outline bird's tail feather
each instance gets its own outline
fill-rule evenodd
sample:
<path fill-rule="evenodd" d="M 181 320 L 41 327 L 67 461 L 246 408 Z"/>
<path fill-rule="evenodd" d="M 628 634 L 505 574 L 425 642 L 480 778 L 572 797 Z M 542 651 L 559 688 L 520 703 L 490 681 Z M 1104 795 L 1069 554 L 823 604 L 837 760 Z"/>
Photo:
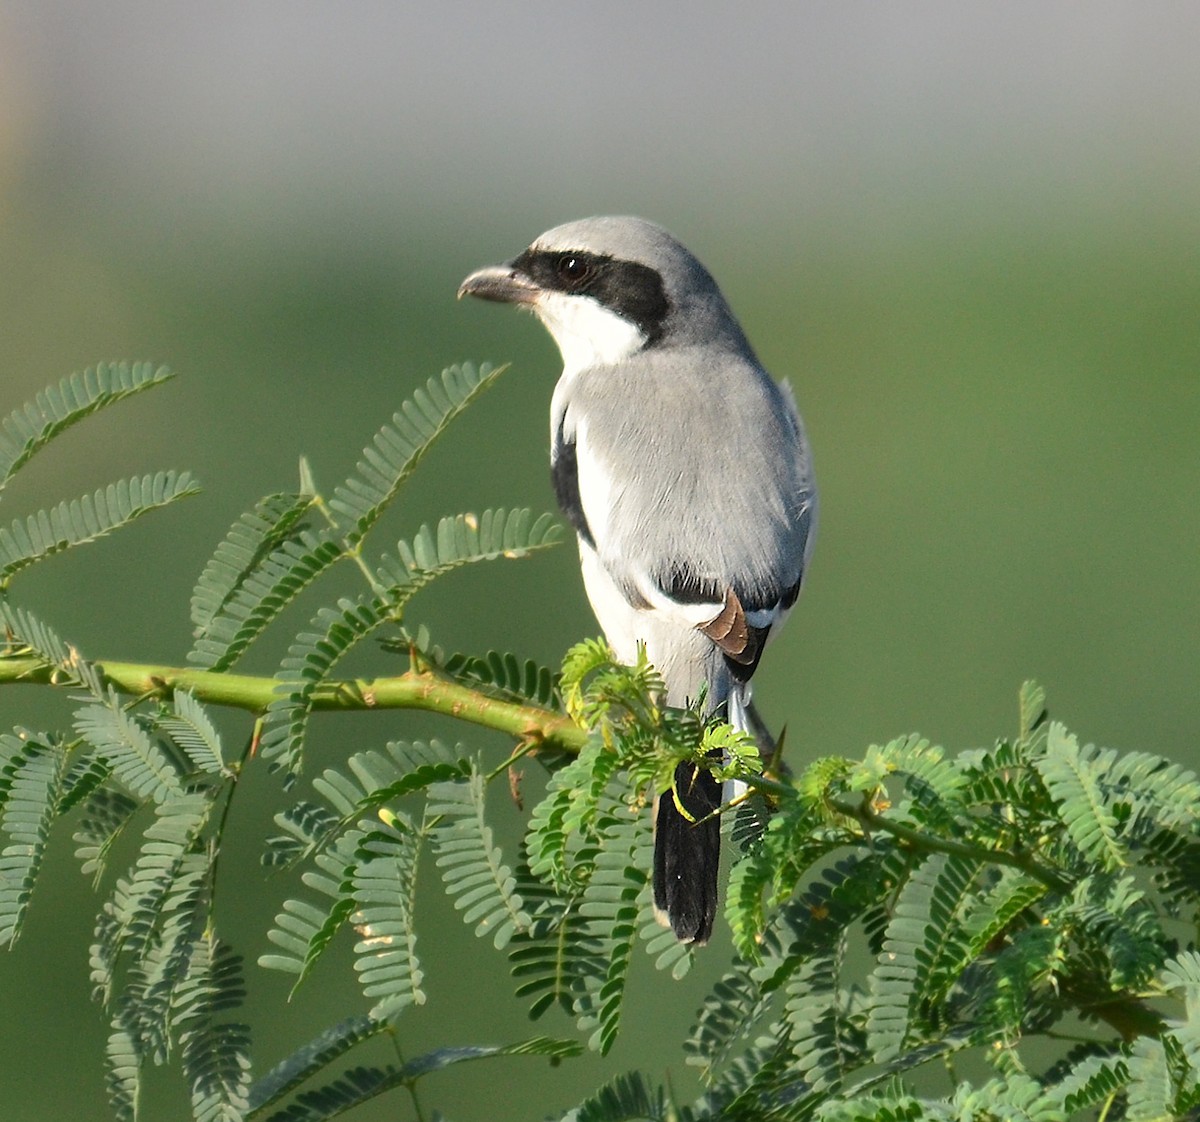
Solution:
<path fill-rule="evenodd" d="M 681 941 L 704 944 L 711 935 L 717 904 L 717 880 L 720 850 L 720 819 L 716 816 L 708 817 L 721 803 L 721 785 L 708 771 L 689 762 L 678 764 L 675 774 L 675 787 L 679 802 L 687 813 L 682 813 L 671 792 L 659 796 L 655 818 L 654 881 L 655 911 L 661 921 L 669 924 Z"/>
<path fill-rule="evenodd" d="M 718 900 L 718 876 L 720 852 L 720 818 L 712 813 L 722 804 L 722 785 L 706 770 L 686 761 L 676 767 L 674 788 L 685 815 L 670 792 L 659 797 L 655 811 L 654 886 L 655 910 L 660 922 L 670 926 L 681 941 L 702 944 L 708 941 L 712 931 Z M 741 730 L 752 729 L 747 707 L 749 702 L 748 691 L 739 686 L 731 691 L 728 702 L 728 721 Z"/>

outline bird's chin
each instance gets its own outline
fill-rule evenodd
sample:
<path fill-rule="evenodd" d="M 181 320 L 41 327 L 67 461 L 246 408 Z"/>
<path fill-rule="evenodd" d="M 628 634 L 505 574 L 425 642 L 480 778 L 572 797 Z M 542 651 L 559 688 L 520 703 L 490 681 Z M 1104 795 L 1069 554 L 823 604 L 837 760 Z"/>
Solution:
<path fill-rule="evenodd" d="M 535 304 L 542 290 L 525 275 L 509 266 L 491 266 L 476 271 L 465 278 L 458 291 L 458 298 L 470 296 L 489 301 L 513 304 L 529 308 Z"/>

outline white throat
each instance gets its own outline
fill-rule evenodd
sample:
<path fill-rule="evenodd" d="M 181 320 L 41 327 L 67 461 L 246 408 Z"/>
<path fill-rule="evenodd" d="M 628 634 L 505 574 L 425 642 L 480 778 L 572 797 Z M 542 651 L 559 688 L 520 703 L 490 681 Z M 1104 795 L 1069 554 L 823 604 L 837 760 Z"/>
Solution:
<path fill-rule="evenodd" d="M 562 355 L 564 366 L 564 378 L 570 378 L 589 367 L 619 363 L 640 349 L 646 343 L 646 337 L 637 326 L 606 308 L 591 297 L 546 291 L 538 296 L 533 308 L 554 339 Z"/>

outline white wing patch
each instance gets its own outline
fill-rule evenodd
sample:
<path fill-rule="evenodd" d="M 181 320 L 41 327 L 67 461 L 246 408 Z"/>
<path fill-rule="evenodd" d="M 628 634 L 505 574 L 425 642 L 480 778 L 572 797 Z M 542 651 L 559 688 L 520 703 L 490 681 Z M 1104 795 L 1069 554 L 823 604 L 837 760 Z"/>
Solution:
<path fill-rule="evenodd" d="M 655 611 L 693 628 L 701 628 L 710 623 L 722 612 L 723 604 L 712 602 L 682 602 L 675 600 L 660 588 L 645 574 L 636 574 L 635 586 L 642 597 Z M 745 620 L 752 628 L 763 629 L 773 626 L 787 613 L 782 608 L 782 601 L 768 608 L 745 611 Z"/>
<path fill-rule="evenodd" d="M 638 592 L 653 610 L 690 628 L 699 628 L 709 623 L 721 612 L 723 605 L 715 603 L 687 603 L 674 600 L 655 584 L 648 574 L 639 573 L 635 575 L 635 586 Z"/>

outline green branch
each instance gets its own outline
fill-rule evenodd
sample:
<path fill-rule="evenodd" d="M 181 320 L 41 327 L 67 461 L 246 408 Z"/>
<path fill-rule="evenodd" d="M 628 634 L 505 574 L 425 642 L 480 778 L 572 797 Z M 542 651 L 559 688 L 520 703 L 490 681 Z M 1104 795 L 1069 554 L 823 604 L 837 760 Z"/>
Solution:
<path fill-rule="evenodd" d="M 569 750 L 579 750 L 589 735 L 568 717 L 539 707 L 503 701 L 425 671 L 410 671 L 395 677 L 333 681 L 321 684 L 314 693 L 313 708 L 319 710 L 415 709 L 434 712 L 505 733 L 519 739 L 548 742 Z M 185 689 L 202 702 L 260 713 L 277 697 L 280 684 L 275 678 L 166 666 L 96 660 L 108 681 L 121 692 L 133 696 L 168 695 L 176 689 Z M 0 657 L 0 684 L 75 685 L 59 680 L 60 673 L 33 655 Z"/>
<path fill-rule="evenodd" d="M 1001 864 L 1018 869 L 1057 892 L 1070 892 L 1070 884 L 1051 870 L 1026 856 L 977 846 L 926 833 L 877 813 L 865 803 L 854 804 L 834 799 L 830 804 L 838 813 L 857 821 L 868 831 L 875 830 L 889 834 L 916 850 L 927 853 L 941 853 L 986 863 Z"/>

